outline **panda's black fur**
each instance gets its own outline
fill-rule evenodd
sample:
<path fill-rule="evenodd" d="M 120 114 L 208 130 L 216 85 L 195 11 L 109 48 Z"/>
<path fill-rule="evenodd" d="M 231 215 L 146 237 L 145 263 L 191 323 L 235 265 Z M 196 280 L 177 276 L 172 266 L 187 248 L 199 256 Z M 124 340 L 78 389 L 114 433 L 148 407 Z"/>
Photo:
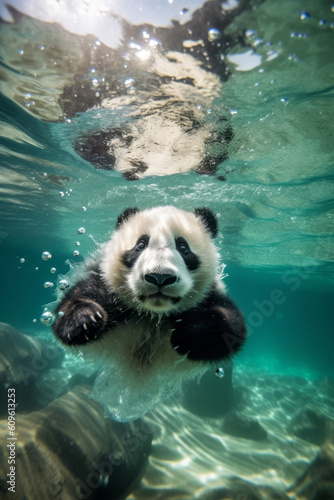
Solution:
<path fill-rule="evenodd" d="M 227 359 L 241 348 L 246 338 L 243 316 L 228 296 L 219 278 L 217 250 L 213 242 L 218 230 L 217 218 L 209 208 L 198 208 L 190 212 L 171 207 L 157 207 L 142 211 L 135 208 L 127 208 L 118 218 L 115 231 L 111 239 L 96 256 L 88 260 L 82 276 L 64 296 L 56 309 L 56 319 L 53 325 L 54 334 L 66 345 L 79 346 L 87 351 L 107 349 L 112 358 L 115 349 L 121 350 L 124 364 L 130 358 L 141 366 L 155 364 L 155 344 L 159 345 L 156 350 L 156 356 L 165 359 L 168 350 L 167 363 L 176 363 L 179 356 L 192 361 L 209 362 Z M 127 345 L 127 336 L 132 336 Z"/>

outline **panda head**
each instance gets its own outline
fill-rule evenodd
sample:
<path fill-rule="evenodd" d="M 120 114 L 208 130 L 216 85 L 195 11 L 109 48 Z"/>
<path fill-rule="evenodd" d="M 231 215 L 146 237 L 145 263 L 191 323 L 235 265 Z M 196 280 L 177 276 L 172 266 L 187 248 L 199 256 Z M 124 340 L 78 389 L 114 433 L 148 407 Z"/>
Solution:
<path fill-rule="evenodd" d="M 216 280 L 218 260 L 218 255 L 213 240 L 217 233 L 218 226 L 216 217 L 208 208 L 199 208 L 189 212 L 170 206 L 163 206 L 141 211 L 135 208 L 128 208 L 118 218 L 116 229 L 104 250 L 101 266 L 104 279 L 125 306 L 140 312 L 148 312 L 159 315 L 174 313 L 186 310 L 200 302 Z"/>

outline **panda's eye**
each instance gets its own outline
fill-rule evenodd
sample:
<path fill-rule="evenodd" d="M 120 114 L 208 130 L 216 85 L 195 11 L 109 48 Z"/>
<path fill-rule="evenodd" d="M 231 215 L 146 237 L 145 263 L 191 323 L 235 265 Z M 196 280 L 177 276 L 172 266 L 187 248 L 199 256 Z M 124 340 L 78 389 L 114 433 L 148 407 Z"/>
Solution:
<path fill-rule="evenodd" d="M 179 252 L 184 255 L 187 255 L 189 252 L 189 247 L 187 243 L 183 238 L 180 237 L 176 239 L 176 247 Z"/>
<path fill-rule="evenodd" d="M 137 251 L 141 251 L 145 249 L 148 245 L 149 237 L 146 235 L 142 235 L 144 236 L 140 237 L 136 244 L 135 249 Z"/>
<path fill-rule="evenodd" d="M 186 245 L 185 244 L 181 244 L 180 246 L 179 244 L 178 250 L 182 253 L 186 253 L 188 250 Z"/>

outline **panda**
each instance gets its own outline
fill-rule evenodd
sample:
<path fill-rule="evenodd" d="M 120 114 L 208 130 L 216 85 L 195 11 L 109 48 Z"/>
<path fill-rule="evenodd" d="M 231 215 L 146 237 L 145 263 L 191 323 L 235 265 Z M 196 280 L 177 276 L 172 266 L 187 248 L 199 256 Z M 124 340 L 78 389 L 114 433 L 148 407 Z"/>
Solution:
<path fill-rule="evenodd" d="M 219 258 L 214 239 L 218 231 L 217 216 L 208 208 L 202 207 L 190 212 L 171 206 L 161 206 L 148 209 L 128 208 L 118 217 L 116 228 L 109 241 L 85 262 L 80 278 L 66 293 L 56 308 L 53 329 L 56 336 L 63 344 L 79 351 L 85 357 L 101 364 L 101 369 L 93 389 L 93 397 L 104 406 L 108 415 L 119 421 L 128 421 L 139 417 L 177 390 L 183 379 L 201 376 L 211 365 L 218 366 L 240 350 L 246 340 L 246 330 L 243 316 L 228 296 L 219 275 Z"/>

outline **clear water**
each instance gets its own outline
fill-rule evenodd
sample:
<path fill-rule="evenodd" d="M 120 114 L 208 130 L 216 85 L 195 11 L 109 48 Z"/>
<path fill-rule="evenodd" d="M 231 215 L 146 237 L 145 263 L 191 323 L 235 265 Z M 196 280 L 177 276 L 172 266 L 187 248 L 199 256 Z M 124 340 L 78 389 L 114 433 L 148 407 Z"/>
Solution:
<path fill-rule="evenodd" d="M 57 37 L 57 27 L 47 27 L 38 21 L 26 19 L 17 24 L 0 24 L 0 76 L 2 83 L 0 116 L 1 138 L 0 160 L 1 164 L 0 232 L 1 268 L 1 320 L 27 333 L 51 339 L 50 330 L 39 322 L 43 305 L 53 300 L 53 289 L 44 289 L 45 281 L 56 282 L 56 275 L 68 272 L 67 259 L 79 262 L 95 247 L 94 240 L 104 242 L 113 229 L 117 216 L 124 207 L 136 205 L 143 208 L 161 204 L 173 204 L 188 209 L 207 204 L 219 215 L 220 229 L 218 240 L 227 275 L 226 282 L 231 295 L 244 312 L 249 326 L 249 340 L 244 350 L 235 362 L 237 369 L 246 374 L 255 371 L 285 376 L 293 374 L 305 377 L 309 382 L 333 375 L 333 217 L 334 181 L 333 142 L 333 31 L 334 15 L 331 3 L 325 0 L 315 3 L 310 0 L 269 0 L 253 3 L 253 7 L 239 15 L 225 31 L 233 37 L 246 36 L 223 55 L 231 75 L 208 108 L 208 120 L 214 123 L 222 107 L 230 108 L 234 137 L 229 146 L 229 158 L 218 167 L 217 175 L 200 175 L 194 172 L 148 178 L 133 182 L 126 181 L 119 172 L 98 170 L 78 156 L 73 147 L 73 139 L 94 127 L 125 119 L 105 109 L 78 113 L 69 120 L 62 113 L 57 100 L 73 69 L 64 55 L 69 50 L 79 57 L 81 47 L 70 44 L 76 35 Z M 43 261 L 41 255 L 46 250 L 52 254 L 52 260 Z M 300 19 L 305 10 L 311 15 L 308 19 Z M 85 234 L 77 234 L 80 227 L 86 228 Z M 76 249 L 81 253 L 77 258 L 72 255 Z M 55 275 L 50 272 L 51 266 L 57 269 Z"/>

